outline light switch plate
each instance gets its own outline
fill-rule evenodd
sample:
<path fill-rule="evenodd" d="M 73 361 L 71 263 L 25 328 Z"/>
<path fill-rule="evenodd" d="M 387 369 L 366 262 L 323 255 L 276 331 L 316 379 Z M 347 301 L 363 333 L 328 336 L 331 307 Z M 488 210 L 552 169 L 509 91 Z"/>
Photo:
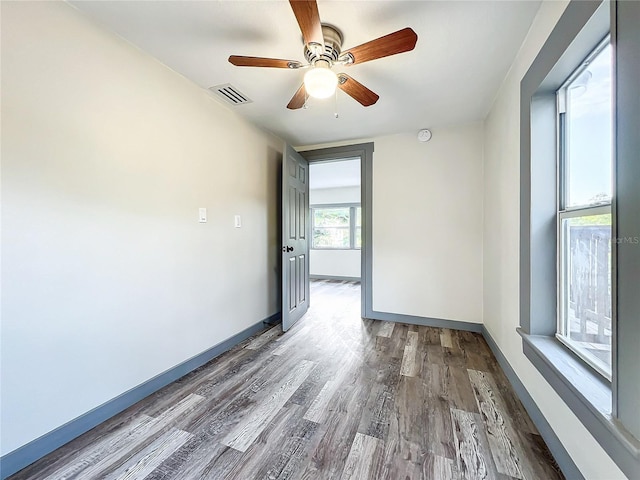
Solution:
<path fill-rule="evenodd" d="M 207 209 L 205 208 L 199 208 L 199 223 L 206 223 L 207 221 Z"/>
<path fill-rule="evenodd" d="M 241 228 L 242 224 L 241 220 L 241 216 L 239 215 L 235 215 L 234 218 L 234 224 L 235 228 Z"/>

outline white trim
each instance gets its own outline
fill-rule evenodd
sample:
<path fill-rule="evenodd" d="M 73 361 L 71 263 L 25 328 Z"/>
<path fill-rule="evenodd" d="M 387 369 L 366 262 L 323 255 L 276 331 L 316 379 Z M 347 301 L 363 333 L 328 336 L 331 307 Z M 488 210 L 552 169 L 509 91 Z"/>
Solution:
<path fill-rule="evenodd" d="M 582 349 L 578 346 L 567 336 L 559 334 L 555 334 L 558 341 L 559 341 L 588 366 L 595 370 L 599 374 L 601 375 L 611 383 L 612 377 L 611 372 L 607 372 L 606 365 L 597 358 L 593 358 L 585 354 Z"/>
<path fill-rule="evenodd" d="M 596 204 L 598 205 L 575 207 L 570 209 L 560 210 L 558 213 L 559 217 L 563 219 L 573 218 L 585 216 L 589 216 L 609 214 L 611 213 L 611 203 Z"/>

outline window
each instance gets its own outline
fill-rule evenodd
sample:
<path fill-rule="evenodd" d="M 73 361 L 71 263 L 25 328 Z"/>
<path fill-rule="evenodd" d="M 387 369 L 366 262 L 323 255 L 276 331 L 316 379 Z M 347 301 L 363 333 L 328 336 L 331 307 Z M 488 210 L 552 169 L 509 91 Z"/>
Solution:
<path fill-rule="evenodd" d="M 361 208 L 359 204 L 343 205 L 311 206 L 312 222 L 312 249 L 361 249 Z"/>
<path fill-rule="evenodd" d="M 558 154 L 559 158 L 558 195 L 558 256 L 559 308 L 557 338 L 605 377 L 611 380 L 612 310 L 611 280 L 612 276 L 611 219 L 612 175 L 612 121 L 613 115 L 611 46 L 607 37 L 586 59 L 557 91 L 558 119 Z"/>
<path fill-rule="evenodd" d="M 355 226 L 355 248 L 360 249 L 362 245 L 362 238 L 361 215 L 361 209 L 359 206 L 355 208 L 356 215 Z"/>
<path fill-rule="evenodd" d="M 632 477 L 640 471 L 640 371 L 638 269 L 640 262 L 640 226 L 638 186 L 640 175 L 640 97 L 637 92 L 640 61 L 638 50 L 640 2 L 570 2 L 520 83 L 520 329 L 524 354 L 626 476 Z M 559 457 L 571 473 L 566 478 L 580 478 L 569 456 Z M 611 44 L 601 41 L 610 34 Z"/>

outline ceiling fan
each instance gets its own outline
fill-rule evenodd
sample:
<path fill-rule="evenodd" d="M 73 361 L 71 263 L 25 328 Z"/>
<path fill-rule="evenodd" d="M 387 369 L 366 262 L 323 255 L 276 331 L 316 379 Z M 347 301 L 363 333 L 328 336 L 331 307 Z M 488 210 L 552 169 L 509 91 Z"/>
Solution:
<path fill-rule="evenodd" d="M 304 65 L 301 61 L 231 55 L 228 61 L 236 66 L 251 67 L 263 67 L 297 69 L 308 68 L 303 83 L 287 105 L 288 109 L 298 109 L 304 106 L 308 96 L 316 98 L 327 98 L 334 94 L 336 87 L 340 89 L 366 107 L 375 104 L 379 98 L 378 95 L 345 73 L 334 74 L 332 67 L 336 65 L 349 66 L 413 50 L 417 41 L 417 34 L 410 28 L 403 29 L 342 52 L 342 33 L 334 26 L 321 23 L 316 0 L 290 0 L 290 4 L 301 30 L 304 42 L 304 55 L 308 63 Z"/>

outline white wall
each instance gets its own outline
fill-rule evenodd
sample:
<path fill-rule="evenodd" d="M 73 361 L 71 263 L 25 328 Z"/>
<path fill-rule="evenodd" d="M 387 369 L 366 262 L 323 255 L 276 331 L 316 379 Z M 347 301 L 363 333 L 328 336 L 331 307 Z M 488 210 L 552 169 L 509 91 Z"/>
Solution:
<path fill-rule="evenodd" d="M 378 311 L 477 323 L 482 323 L 482 311 L 483 157 L 483 127 L 481 122 L 464 126 L 432 128 L 433 138 L 429 143 L 418 143 L 416 131 L 403 134 L 300 147 L 305 150 L 370 142 L 374 142 L 373 169 L 373 308 Z"/>
<path fill-rule="evenodd" d="M 501 88 L 485 124 L 485 136 L 484 173 L 485 177 L 484 200 L 485 210 L 484 239 L 484 323 L 487 328 L 584 476 L 590 480 L 610 480 L 625 477 L 566 405 L 522 353 L 522 342 L 515 329 L 519 324 L 519 173 L 519 97 L 520 81 L 565 9 L 567 2 L 544 2 L 521 50 Z"/>
<path fill-rule="evenodd" d="M 360 250 L 312 250 L 310 252 L 310 276 L 318 276 L 360 278 L 361 274 L 361 255 Z"/>
<path fill-rule="evenodd" d="M 433 139 L 427 143 L 418 143 L 415 132 L 376 138 L 373 166 L 373 309 L 379 311 L 478 323 L 482 321 L 482 141 L 482 124 L 472 124 L 466 126 L 442 128 L 433 128 Z"/>
<path fill-rule="evenodd" d="M 361 250 L 316 250 L 312 249 L 310 252 L 310 276 L 317 276 L 344 277 L 359 278 L 361 274 Z M 349 203 L 360 203 L 361 199 L 360 186 L 354 187 L 339 187 L 333 188 L 311 189 L 309 195 L 311 205 L 319 205 Z"/>
<path fill-rule="evenodd" d="M 279 239 L 277 188 L 281 141 L 252 127 L 194 85 L 120 39 L 101 30 L 65 3 L 2 2 L 2 419 L 2 451 L 3 455 L 239 332 L 279 310 L 278 287 Z M 209 221 L 204 225 L 197 222 L 198 207 L 208 207 Z M 243 229 L 233 229 L 233 214 L 243 215 Z"/>

